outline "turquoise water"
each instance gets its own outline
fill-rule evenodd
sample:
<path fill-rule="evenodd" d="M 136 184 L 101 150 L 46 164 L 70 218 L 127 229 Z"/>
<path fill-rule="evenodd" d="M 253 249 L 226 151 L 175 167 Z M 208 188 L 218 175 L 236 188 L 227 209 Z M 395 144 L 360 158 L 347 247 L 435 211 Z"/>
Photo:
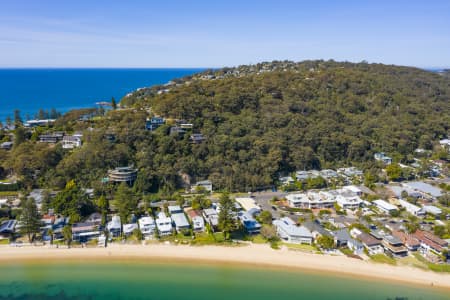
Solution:
<path fill-rule="evenodd" d="M 256 268 L 242 268 L 225 266 L 203 265 L 192 266 L 188 265 L 146 263 L 130 262 L 98 263 L 79 262 L 80 263 L 30 264 L 8 264 L 0 267 L 0 299 L 131 299 L 156 299 L 160 300 L 189 299 L 201 300 L 226 299 L 238 300 L 293 299 L 333 299 L 337 300 L 368 299 L 422 299 L 427 300 L 450 299 L 450 294 L 434 289 L 429 289 L 397 284 L 389 284 L 379 281 L 371 281 L 290 271 L 271 270 Z"/>
<path fill-rule="evenodd" d="M 75 108 L 94 107 L 96 102 L 110 101 L 112 96 L 118 100 L 130 92 L 141 87 L 146 87 L 158 84 L 163 84 L 171 80 L 198 72 L 203 69 L 0 69 L 0 120 L 4 121 L 8 115 L 12 117 L 15 109 L 19 109 L 24 117 L 28 114 L 32 117 L 40 108 L 47 110 L 55 108 L 62 113 Z"/>

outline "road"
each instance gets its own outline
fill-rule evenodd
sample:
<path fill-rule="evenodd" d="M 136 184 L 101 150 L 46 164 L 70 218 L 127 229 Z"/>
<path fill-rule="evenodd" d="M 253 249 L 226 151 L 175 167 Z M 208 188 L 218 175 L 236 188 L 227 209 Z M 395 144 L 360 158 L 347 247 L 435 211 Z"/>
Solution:
<path fill-rule="evenodd" d="M 266 210 L 271 212 L 273 217 L 275 218 L 279 218 L 280 216 L 281 211 L 279 209 L 275 210 L 272 207 L 273 204 L 270 203 L 270 200 L 276 197 L 279 199 L 283 198 L 288 194 L 284 192 L 262 191 L 264 192 L 256 192 L 252 193 L 253 198 L 254 196 L 255 202 L 259 205 L 260 205 L 263 210 Z"/>

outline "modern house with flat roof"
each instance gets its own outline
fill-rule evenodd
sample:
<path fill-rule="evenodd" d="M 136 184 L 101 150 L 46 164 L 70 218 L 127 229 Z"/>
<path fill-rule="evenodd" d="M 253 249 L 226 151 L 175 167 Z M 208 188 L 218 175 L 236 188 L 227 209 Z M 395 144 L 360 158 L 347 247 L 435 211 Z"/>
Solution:
<path fill-rule="evenodd" d="M 401 240 L 397 238 L 392 235 L 386 235 L 383 237 L 382 244 L 383 248 L 384 247 L 385 251 L 391 254 L 392 256 L 397 257 L 403 257 L 407 255 L 408 251 Z"/>
<path fill-rule="evenodd" d="M 246 212 L 239 212 L 238 215 L 238 217 L 242 224 L 245 230 L 250 234 L 258 234 L 260 231 L 261 227 L 262 227 L 260 223 L 255 220 L 251 215 Z"/>
<path fill-rule="evenodd" d="M 336 200 L 330 193 L 321 191 L 322 192 L 316 192 L 310 191 L 306 193 L 289 194 L 285 197 L 291 207 L 300 208 L 314 209 L 325 208 L 332 208 Z"/>
<path fill-rule="evenodd" d="M 168 208 L 168 210 L 170 214 L 183 213 L 183 209 L 178 205 L 169 205 Z"/>
<path fill-rule="evenodd" d="M 85 242 L 89 241 L 89 240 L 97 238 L 100 234 L 99 228 L 97 224 L 92 223 L 88 222 L 83 222 L 85 223 L 76 223 L 72 225 L 72 238 L 74 241 Z"/>
<path fill-rule="evenodd" d="M 385 213 L 389 214 L 395 211 L 398 211 L 398 208 L 395 206 L 383 200 L 379 199 L 380 200 L 374 200 L 372 203 L 381 211 Z"/>
<path fill-rule="evenodd" d="M 82 143 L 81 137 L 77 136 L 72 136 L 66 135 L 68 136 L 64 136 L 62 140 L 62 148 L 65 149 L 72 149 L 81 147 Z"/>
<path fill-rule="evenodd" d="M 155 221 L 154 221 L 153 217 L 147 216 L 146 217 L 142 217 L 138 220 L 139 228 L 144 236 L 149 236 L 153 235 L 156 227 Z"/>
<path fill-rule="evenodd" d="M 120 167 L 115 169 L 108 172 L 108 177 L 109 181 L 118 183 L 123 182 L 125 182 L 131 184 L 136 180 L 137 176 L 137 170 L 132 168 L 133 167 Z"/>
<path fill-rule="evenodd" d="M 196 183 L 191 186 L 191 192 L 197 192 L 198 188 L 201 188 L 209 192 L 212 192 L 213 190 L 212 182 L 209 180 L 203 180 L 205 181 L 200 181 Z"/>
<path fill-rule="evenodd" d="M 277 228 L 277 233 L 280 237 L 282 239 L 289 243 L 298 244 L 310 244 L 311 246 L 313 240 L 313 236 L 310 230 L 303 226 L 297 226 L 297 224 L 288 217 L 285 217 L 274 221 L 273 224 Z"/>
<path fill-rule="evenodd" d="M 122 226 L 120 216 L 113 216 L 111 221 L 107 223 L 107 228 L 112 237 L 117 237 L 121 235 L 122 231 Z"/>
<path fill-rule="evenodd" d="M 212 208 L 208 208 L 203 210 L 203 215 L 206 221 L 211 227 L 213 230 L 217 229 L 218 225 L 218 221 L 219 219 L 218 214 L 216 210 Z"/>
<path fill-rule="evenodd" d="M 172 225 L 172 220 L 171 218 L 166 216 L 164 212 L 159 212 L 156 219 L 156 226 L 160 235 L 163 236 L 171 235 L 172 233 L 173 228 Z"/>
<path fill-rule="evenodd" d="M 182 212 L 180 213 L 175 213 L 171 215 L 171 218 L 175 226 L 177 232 L 179 233 L 183 230 L 191 228 L 190 227 L 190 225 L 184 213 Z"/>
<path fill-rule="evenodd" d="M 131 223 L 129 224 L 124 224 L 123 227 L 123 233 L 125 236 L 129 236 L 133 234 L 134 230 L 139 229 L 139 228 L 137 223 Z"/>

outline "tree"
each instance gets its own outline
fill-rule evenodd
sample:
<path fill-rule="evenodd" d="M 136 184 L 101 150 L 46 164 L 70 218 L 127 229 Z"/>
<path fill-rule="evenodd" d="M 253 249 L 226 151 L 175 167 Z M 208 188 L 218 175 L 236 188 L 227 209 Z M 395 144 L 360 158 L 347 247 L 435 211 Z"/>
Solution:
<path fill-rule="evenodd" d="M 101 195 L 98 200 L 97 203 L 98 208 L 99 208 L 102 215 L 102 226 L 104 226 L 106 225 L 106 221 L 107 215 L 109 208 L 109 202 L 104 195 Z"/>
<path fill-rule="evenodd" d="M 62 230 L 62 232 L 63 238 L 68 247 L 69 248 L 70 248 L 72 240 L 72 230 L 71 226 L 64 226 Z"/>
<path fill-rule="evenodd" d="M 26 130 L 22 127 L 16 127 L 14 134 L 14 147 L 16 148 L 21 144 L 25 142 L 27 138 L 27 134 Z"/>
<path fill-rule="evenodd" d="M 20 110 L 16 109 L 14 112 L 14 125 L 17 127 L 21 126 L 23 123 L 20 112 Z"/>
<path fill-rule="evenodd" d="M 223 193 L 220 197 L 219 201 L 220 207 L 218 226 L 221 231 L 223 231 L 225 239 L 228 240 L 230 232 L 236 229 L 235 211 L 235 207 L 234 203 L 230 197 L 228 193 Z"/>
<path fill-rule="evenodd" d="M 117 208 L 119 215 L 123 221 L 127 220 L 129 216 L 137 210 L 138 203 L 138 199 L 132 192 L 132 191 L 124 181 L 119 186 L 114 196 L 114 206 Z"/>
<path fill-rule="evenodd" d="M 25 200 L 22 206 L 22 211 L 20 216 L 20 220 L 21 224 L 20 231 L 23 234 L 27 235 L 28 239 L 30 243 L 33 241 L 35 234 L 39 233 L 41 224 L 40 217 L 34 198 L 29 198 Z"/>
<path fill-rule="evenodd" d="M 273 226 L 264 224 L 261 229 L 261 235 L 267 240 L 271 242 L 279 240 L 278 239 L 278 238 L 276 230 Z"/>
<path fill-rule="evenodd" d="M 54 232 L 52 228 L 50 228 L 47 232 L 47 234 L 50 238 L 50 245 L 53 245 L 54 237 Z"/>
<path fill-rule="evenodd" d="M 272 224 L 272 215 L 270 211 L 263 211 L 259 214 L 258 218 L 261 223 L 266 224 Z"/>
<path fill-rule="evenodd" d="M 331 236 L 323 235 L 324 236 L 320 236 L 317 240 L 317 244 L 323 249 L 332 249 L 334 246 L 334 240 Z"/>
<path fill-rule="evenodd" d="M 445 226 L 437 225 L 434 228 L 434 234 L 442 238 L 446 233 L 446 229 Z"/>
<path fill-rule="evenodd" d="M 401 179 L 402 177 L 402 171 L 401 167 L 397 164 L 391 164 L 386 167 L 386 171 L 387 175 L 391 181 L 397 181 Z"/>
<path fill-rule="evenodd" d="M 111 105 L 114 111 L 115 110 L 117 109 L 117 105 L 116 101 L 114 97 L 112 97 L 111 100 Z"/>

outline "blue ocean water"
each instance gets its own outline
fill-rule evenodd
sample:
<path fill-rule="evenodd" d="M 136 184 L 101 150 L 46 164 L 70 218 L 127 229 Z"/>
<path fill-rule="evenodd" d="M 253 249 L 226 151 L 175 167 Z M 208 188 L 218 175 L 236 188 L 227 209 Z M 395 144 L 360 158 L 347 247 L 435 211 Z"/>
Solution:
<path fill-rule="evenodd" d="M 94 107 L 96 102 L 110 101 L 112 96 L 118 101 L 128 93 L 141 87 L 146 87 L 159 84 L 163 84 L 173 79 L 199 72 L 204 69 L 0 69 L 0 120 L 4 121 L 8 115 L 12 118 L 15 109 L 19 109 L 24 119 L 28 113 L 32 119 L 39 109 L 49 110 L 55 108 L 62 113 L 71 109 L 89 107 Z"/>

